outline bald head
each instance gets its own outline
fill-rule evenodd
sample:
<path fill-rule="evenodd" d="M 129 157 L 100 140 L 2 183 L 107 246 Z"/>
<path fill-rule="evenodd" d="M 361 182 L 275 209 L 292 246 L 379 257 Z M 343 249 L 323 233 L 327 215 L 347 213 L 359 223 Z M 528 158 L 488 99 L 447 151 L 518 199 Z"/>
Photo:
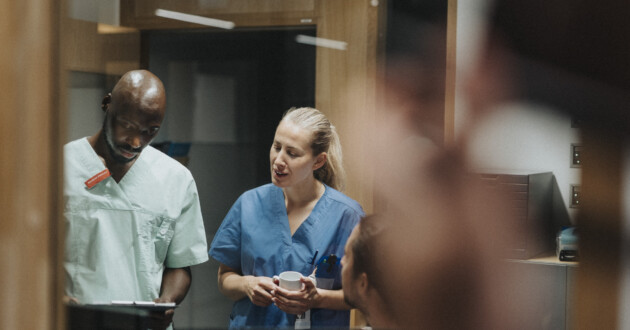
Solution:
<path fill-rule="evenodd" d="M 131 105 L 134 109 L 145 112 L 148 115 L 157 115 L 163 118 L 165 110 L 166 102 L 165 92 L 163 84 L 159 78 L 147 70 L 133 70 L 124 74 L 115 86 L 111 94 L 111 102 L 119 106 L 123 106 L 127 107 Z"/>
<path fill-rule="evenodd" d="M 106 95 L 101 106 L 106 113 L 101 136 L 99 133 L 102 148 L 97 149 L 97 153 L 105 158 L 109 165 L 117 164 L 123 166 L 118 176 L 121 177 L 141 152 L 156 136 L 164 119 L 166 102 L 164 86 L 158 77 L 146 70 L 134 70 L 123 75 L 110 94 Z"/>

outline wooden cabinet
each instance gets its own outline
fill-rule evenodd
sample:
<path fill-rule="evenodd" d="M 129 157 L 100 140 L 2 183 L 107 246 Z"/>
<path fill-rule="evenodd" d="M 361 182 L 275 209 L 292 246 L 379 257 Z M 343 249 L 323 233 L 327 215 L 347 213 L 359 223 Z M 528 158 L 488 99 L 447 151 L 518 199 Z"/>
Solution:
<path fill-rule="evenodd" d="M 121 0 L 121 21 L 122 25 L 143 29 L 163 29 L 198 28 L 204 26 L 155 16 L 156 9 L 173 11 L 234 22 L 237 27 L 285 26 L 290 25 L 314 24 L 316 13 L 316 0 L 310 0 L 208 0 Z"/>
<path fill-rule="evenodd" d="M 76 71 L 107 74 L 108 75 L 121 75 L 128 71 L 140 68 L 140 33 L 137 29 L 114 27 L 96 23 L 68 18 L 64 20 L 65 35 L 62 41 L 64 45 L 62 64 L 64 69 L 71 71 Z"/>

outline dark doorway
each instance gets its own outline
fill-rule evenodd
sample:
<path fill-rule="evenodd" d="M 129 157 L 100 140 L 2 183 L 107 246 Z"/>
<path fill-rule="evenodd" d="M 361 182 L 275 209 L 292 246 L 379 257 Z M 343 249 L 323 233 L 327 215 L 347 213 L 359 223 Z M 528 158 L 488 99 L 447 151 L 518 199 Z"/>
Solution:
<path fill-rule="evenodd" d="M 204 30 L 148 31 L 142 34 L 144 66 L 163 79 L 167 93 L 167 116 L 155 142 L 169 141 L 191 143 L 188 166 L 197 183 L 208 241 L 209 245 L 222 220 L 239 195 L 249 189 L 270 182 L 269 153 L 276 127 L 283 113 L 291 107 L 315 106 L 315 47 L 297 43 L 295 38 L 299 35 L 316 36 L 315 26 L 231 31 Z M 223 328 L 227 326 L 232 303 L 218 291 L 216 283 L 218 263 L 211 261 L 193 268 L 193 284 L 184 303 L 177 310 L 175 320 L 178 328 Z"/>

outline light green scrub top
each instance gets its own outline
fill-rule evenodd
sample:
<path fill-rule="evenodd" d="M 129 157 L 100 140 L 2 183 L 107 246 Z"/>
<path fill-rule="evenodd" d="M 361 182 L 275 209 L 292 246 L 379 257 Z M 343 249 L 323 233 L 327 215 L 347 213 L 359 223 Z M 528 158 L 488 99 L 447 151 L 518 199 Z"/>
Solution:
<path fill-rule="evenodd" d="M 77 298 L 81 303 L 108 303 L 114 300 L 138 300 L 151 301 L 158 297 L 164 268 L 180 268 L 201 263 L 208 260 L 206 239 L 196 186 L 192 176 L 186 168 L 176 161 L 150 146 L 145 148 L 119 184 L 110 176 L 89 189 L 84 182 L 106 168 L 87 140 L 83 138 L 69 143 L 64 147 L 65 169 L 64 187 L 66 230 L 65 261 L 66 281 L 66 295 Z"/>

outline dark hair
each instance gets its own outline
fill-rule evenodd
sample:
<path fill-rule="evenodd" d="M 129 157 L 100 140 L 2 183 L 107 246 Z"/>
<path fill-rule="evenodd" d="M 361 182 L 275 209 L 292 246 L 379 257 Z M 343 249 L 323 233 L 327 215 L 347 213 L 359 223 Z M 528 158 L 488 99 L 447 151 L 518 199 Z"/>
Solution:
<path fill-rule="evenodd" d="M 358 226 L 358 233 L 351 246 L 353 261 L 353 268 L 352 273 L 355 278 L 362 273 L 367 273 L 369 286 L 377 290 L 383 297 L 383 292 L 380 292 L 384 286 L 383 273 L 379 265 L 383 265 L 381 259 L 387 257 L 382 246 L 386 232 L 386 225 L 382 215 L 368 215 L 361 220 Z"/>

